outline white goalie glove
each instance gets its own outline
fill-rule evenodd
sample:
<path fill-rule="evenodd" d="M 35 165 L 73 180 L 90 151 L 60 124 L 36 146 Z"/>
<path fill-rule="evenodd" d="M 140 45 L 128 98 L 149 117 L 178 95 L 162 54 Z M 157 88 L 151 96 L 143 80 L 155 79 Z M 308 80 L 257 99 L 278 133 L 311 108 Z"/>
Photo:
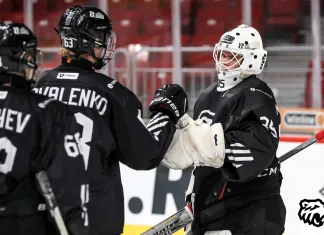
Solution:
<path fill-rule="evenodd" d="M 192 166 L 209 166 L 217 168 L 221 167 L 223 165 L 225 156 L 225 147 L 224 134 L 222 126 L 220 123 L 216 123 L 211 126 L 203 122 L 203 120 L 199 119 L 195 121 L 186 114 L 178 122 L 179 127 L 175 133 L 172 141 L 168 149 L 162 162 L 162 164 L 171 169 L 180 170 Z"/>

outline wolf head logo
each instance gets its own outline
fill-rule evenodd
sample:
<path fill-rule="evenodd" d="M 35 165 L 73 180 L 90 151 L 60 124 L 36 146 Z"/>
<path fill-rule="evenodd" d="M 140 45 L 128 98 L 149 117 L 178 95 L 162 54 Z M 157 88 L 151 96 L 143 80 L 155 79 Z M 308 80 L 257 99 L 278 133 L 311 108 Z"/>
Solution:
<path fill-rule="evenodd" d="M 324 203 L 322 200 L 318 199 L 312 200 L 305 199 L 300 201 L 300 209 L 298 213 L 299 218 L 304 222 L 317 227 L 321 227 L 324 223 Z"/>

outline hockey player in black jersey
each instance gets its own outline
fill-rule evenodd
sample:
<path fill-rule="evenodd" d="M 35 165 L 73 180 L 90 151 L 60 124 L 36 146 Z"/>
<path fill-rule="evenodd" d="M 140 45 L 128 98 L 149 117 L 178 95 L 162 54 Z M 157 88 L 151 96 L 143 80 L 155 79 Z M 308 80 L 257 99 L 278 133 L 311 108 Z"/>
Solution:
<path fill-rule="evenodd" d="M 44 96 L 31 93 L 30 86 L 33 81 L 33 76 L 39 64 L 39 52 L 37 48 L 37 40 L 33 33 L 24 24 L 14 23 L 6 25 L 0 23 L 0 154 L 0 235 L 59 235 L 55 227 L 54 221 L 46 210 L 45 201 L 36 184 L 35 174 L 42 170 L 46 171 L 68 231 L 72 235 L 83 235 L 88 234 L 84 223 L 81 197 L 82 183 L 86 180 L 83 159 L 78 150 L 77 143 L 73 138 L 79 128 L 73 115 L 67 106 L 59 102 Z"/>
<path fill-rule="evenodd" d="M 58 32 L 61 39 L 61 46 L 62 64 L 57 68 L 44 72 L 35 88 L 34 92 L 59 100 L 69 105 L 73 111 L 79 124 L 83 126 L 83 131 L 80 137 L 84 156 L 87 160 L 87 168 L 89 179 L 89 198 L 88 207 L 90 231 L 92 235 L 115 235 L 123 233 L 124 219 L 124 204 L 123 191 L 120 173 L 119 162 L 124 164 L 133 169 L 140 170 L 147 170 L 157 167 L 160 163 L 171 141 L 175 131 L 175 124 L 188 109 L 186 94 L 180 86 L 174 85 L 165 86 L 156 92 L 155 99 L 149 107 L 153 114 L 148 125 L 144 125 L 142 118 L 142 105 L 136 96 L 128 89 L 115 80 L 95 71 L 104 67 L 106 63 L 110 60 L 115 48 L 116 37 L 112 30 L 111 22 L 107 15 L 98 8 L 77 6 L 66 10 L 60 19 Z M 93 123 L 98 124 L 99 128 L 94 128 Z"/>
<path fill-rule="evenodd" d="M 280 116 L 273 93 L 268 85 L 255 76 L 262 72 L 267 58 L 267 53 L 263 48 L 262 40 L 257 30 L 245 25 L 241 25 L 236 28 L 224 34 L 215 46 L 214 55 L 219 81 L 202 92 L 195 105 L 193 120 L 189 118 L 183 128 L 177 131 L 162 164 L 174 169 L 183 169 L 191 165 L 195 166 L 188 189 L 187 202 L 192 204 L 194 218 L 187 235 L 280 235 L 284 232 L 285 214 L 285 207 L 280 194 L 282 177 L 279 164 L 276 155 L 279 139 Z"/>

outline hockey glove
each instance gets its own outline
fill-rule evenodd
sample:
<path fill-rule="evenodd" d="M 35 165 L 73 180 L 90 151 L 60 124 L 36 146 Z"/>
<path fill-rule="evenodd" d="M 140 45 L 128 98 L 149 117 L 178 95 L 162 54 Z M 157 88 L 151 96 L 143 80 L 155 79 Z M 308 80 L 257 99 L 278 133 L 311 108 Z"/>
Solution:
<path fill-rule="evenodd" d="M 150 104 L 149 110 L 152 112 L 162 112 L 169 116 L 176 124 L 180 118 L 188 111 L 188 101 L 187 96 L 185 92 L 182 87 L 176 84 L 168 84 L 163 86 L 155 92 L 155 96 L 153 100 Z"/>
<path fill-rule="evenodd" d="M 200 119 L 193 121 L 186 113 L 178 122 L 179 129 L 176 130 L 175 134 L 162 162 L 162 164 L 171 169 L 180 170 L 184 169 L 190 166 L 210 166 L 215 168 L 219 168 L 223 166 L 225 155 L 225 145 L 224 134 L 222 126 L 220 123 L 216 123 L 211 126 L 202 122 L 204 121 Z"/>

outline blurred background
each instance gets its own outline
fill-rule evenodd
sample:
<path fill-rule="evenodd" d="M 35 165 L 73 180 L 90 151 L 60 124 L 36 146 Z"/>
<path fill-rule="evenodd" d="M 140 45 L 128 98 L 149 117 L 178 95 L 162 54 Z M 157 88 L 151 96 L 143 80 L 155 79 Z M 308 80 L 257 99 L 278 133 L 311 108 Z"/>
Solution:
<path fill-rule="evenodd" d="M 142 100 L 144 111 L 144 116 L 148 117 L 148 105 L 152 98 L 155 89 L 163 84 L 173 82 L 183 85 L 188 93 L 191 113 L 194 104 L 201 91 L 217 80 L 214 61 L 212 56 L 213 48 L 225 31 L 232 29 L 243 23 L 251 25 L 257 29 L 263 38 L 265 48 L 268 52 L 268 58 L 265 69 L 260 78 L 269 84 L 275 95 L 279 106 L 282 110 L 282 133 L 302 133 L 309 134 L 323 128 L 324 113 L 322 109 L 323 105 L 324 90 L 322 69 L 324 65 L 321 41 L 324 18 L 320 15 L 324 8 L 324 1 L 320 0 L 0 0 L 0 21 L 23 22 L 32 28 L 39 40 L 39 45 L 43 51 L 44 70 L 60 65 L 60 58 L 57 52 L 61 42 L 53 27 L 57 27 L 61 15 L 66 8 L 76 5 L 96 6 L 105 11 L 113 22 L 113 29 L 117 35 L 117 44 L 113 59 L 103 72 L 129 87 Z"/>

